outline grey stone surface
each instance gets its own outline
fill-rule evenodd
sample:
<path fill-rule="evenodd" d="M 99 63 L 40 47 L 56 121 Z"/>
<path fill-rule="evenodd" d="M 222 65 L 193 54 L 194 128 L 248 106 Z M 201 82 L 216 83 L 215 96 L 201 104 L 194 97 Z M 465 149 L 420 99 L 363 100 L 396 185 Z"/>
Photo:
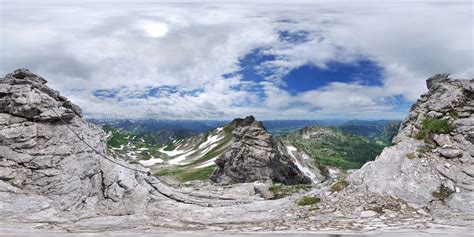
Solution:
<path fill-rule="evenodd" d="M 451 148 L 442 148 L 440 149 L 439 150 L 439 154 L 444 157 L 447 158 L 455 158 L 461 156 L 462 152 L 462 151 L 457 149 Z"/>
<path fill-rule="evenodd" d="M 433 139 L 437 144 L 437 145 L 441 147 L 446 146 L 448 146 L 449 147 L 454 145 L 455 143 L 451 137 L 450 135 L 446 134 L 438 134 L 434 135 Z"/>
<path fill-rule="evenodd" d="M 474 213 L 474 192 L 470 191 L 472 192 L 465 192 L 455 193 L 451 195 L 447 201 L 447 205 L 453 209 L 460 210 L 464 212 L 470 213 Z"/>
<path fill-rule="evenodd" d="M 367 211 L 363 211 L 360 213 L 360 217 L 363 218 L 368 218 L 372 217 L 377 216 L 377 212 L 369 210 Z"/>
<path fill-rule="evenodd" d="M 409 159 L 409 153 L 416 154 L 417 150 L 423 143 L 414 139 L 409 139 L 401 142 L 394 146 L 386 148 L 376 160 L 365 164 L 361 169 L 357 171 L 349 177 L 355 185 L 357 185 L 363 190 L 380 193 L 386 193 L 403 199 L 409 202 L 420 204 L 424 204 L 432 199 L 432 193 L 438 189 L 442 182 L 437 178 L 435 170 L 422 164 L 422 160 L 417 158 Z"/>

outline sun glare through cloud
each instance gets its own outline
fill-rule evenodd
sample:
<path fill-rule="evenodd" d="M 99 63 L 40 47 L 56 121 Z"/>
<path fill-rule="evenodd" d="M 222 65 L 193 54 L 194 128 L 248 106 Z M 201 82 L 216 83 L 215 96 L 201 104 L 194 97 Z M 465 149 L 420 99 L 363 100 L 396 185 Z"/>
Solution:
<path fill-rule="evenodd" d="M 168 29 L 167 25 L 159 22 L 147 21 L 143 21 L 140 25 L 144 32 L 145 31 L 149 36 L 157 38 L 167 35 Z"/>

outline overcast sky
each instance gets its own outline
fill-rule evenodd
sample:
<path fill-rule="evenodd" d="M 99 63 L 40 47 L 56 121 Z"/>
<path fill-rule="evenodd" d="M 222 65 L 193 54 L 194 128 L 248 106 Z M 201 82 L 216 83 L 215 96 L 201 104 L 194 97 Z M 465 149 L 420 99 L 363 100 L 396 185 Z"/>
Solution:
<path fill-rule="evenodd" d="M 404 118 L 410 106 L 426 90 L 425 79 L 437 73 L 450 73 L 455 77 L 474 78 L 473 3 L 376 3 L 369 1 L 354 3 L 330 3 L 323 1 L 313 4 L 285 4 L 262 1 L 258 4 L 244 3 L 159 3 L 150 1 L 114 3 L 106 0 L 90 3 L 51 0 L 47 1 L 0 1 L 0 74 L 5 74 L 17 68 L 25 67 L 47 79 L 49 86 L 60 91 L 83 109 L 88 117 L 104 118 L 211 119 L 229 119 L 254 114 L 258 119 L 391 118 Z"/>

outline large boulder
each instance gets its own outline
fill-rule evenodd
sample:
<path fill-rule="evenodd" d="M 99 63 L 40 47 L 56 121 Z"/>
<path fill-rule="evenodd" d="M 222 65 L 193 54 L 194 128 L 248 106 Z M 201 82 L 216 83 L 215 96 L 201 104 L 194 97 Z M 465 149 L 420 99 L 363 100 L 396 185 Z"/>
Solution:
<path fill-rule="evenodd" d="M 212 181 L 220 183 L 239 183 L 270 180 L 286 184 L 292 184 L 311 183 L 311 179 L 303 174 L 294 163 L 289 156 L 281 153 L 278 148 L 278 144 L 267 131 L 261 123 L 255 120 L 254 116 L 250 116 L 245 118 L 237 128 L 233 132 L 232 144 L 230 149 L 216 160 L 217 168 L 210 177 Z"/>
<path fill-rule="evenodd" d="M 367 163 L 359 170 L 352 174 L 349 178 L 357 188 L 370 192 L 383 193 L 402 199 L 415 206 L 424 206 L 432 201 L 441 200 L 451 208 L 470 213 L 474 210 L 474 158 L 474 147 L 472 143 L 474 138 L 474 79 L 466 80 L 449 78 L 449 74 L 439 74 L 427 79 L 427 86 L 429 91 L 420 98 L 412 107 L 407 118 L 403 121 L 398 134 L 394 139 L 395 145 L 385 149 L 375 161 Z M 437 128 L 429 128 L 426 124 L 429 119 L 436 120 L 438 127 L 445 123 L 453 127 L 452 131 L 441 131 L 433 132 Z"/>

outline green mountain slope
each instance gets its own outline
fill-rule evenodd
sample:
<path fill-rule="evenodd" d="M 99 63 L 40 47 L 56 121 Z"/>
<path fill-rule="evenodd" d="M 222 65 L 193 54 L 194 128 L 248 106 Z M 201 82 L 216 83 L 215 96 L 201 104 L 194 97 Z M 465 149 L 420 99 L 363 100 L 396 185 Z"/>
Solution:
<path fill-rule="evenodd" d="M 372 121 L 356 120 L 352 120 L 340 125 L 336 126 L 343 131 L 362 136 L 372 139 L 377 140 L 387 145 L 391 145 L 393 137 L 397 134 L 400 126 L 401 122 L 400 120 L 378 120 Z"/>
<path fill-rule="evenodd" d="M 187 138 L 183 139 L 175 140 L 163 147 L 159 149 L 164 161 L 160 163 L 160 167 L 154 170 L 154 174 L 158 176 L 166 176 L 173 177 L 182 182 L 197 180 L 207 179 L 209 175 L 213 172 L 216 167 L 214 160 L 227 151 L 230 147 L 232 133 L 242 121 L 242 119 L 235 119 L 230 123 L 222 127 L 217 128 L 211 131 Z M 146 166 L 154 166 L 152 160 L 139 162 Z"/>
<path fill-rule="evenodd" d="M 151 142 L 150 139 L 156 135 L 152 134 L 139 135 L 124 131 L 124 130 L 115 128 L 109 125 L 104 125 L 103 128 L 107 133 L 107 145 L 109 153 L 123 158 L 130 161 L 147 160 L 162 157 L 162 154 L 158 151 L 162 145 Z"/>
<path fill-rule="evenodd" d="M 380 153 L 387 144 L 362 136 L 357 135 L 342 131 L 340 128 L 332 127 L 311 126 L 285 135 L 281 138 L 286 144 L 290 144 L 302 151 L 323 164 L 344 169 L 354 169 L 359 168 L 368 161 L 374 160 Z"/>

